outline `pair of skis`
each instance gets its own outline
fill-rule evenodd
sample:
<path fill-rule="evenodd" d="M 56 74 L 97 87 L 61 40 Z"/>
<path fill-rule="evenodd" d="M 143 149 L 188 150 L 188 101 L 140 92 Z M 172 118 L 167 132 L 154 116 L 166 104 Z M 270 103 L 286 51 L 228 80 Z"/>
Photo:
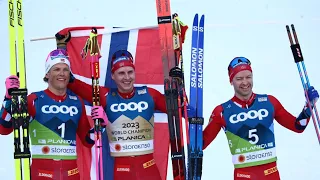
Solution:
<path fill-rule="evenodd" d="M 13 126 L 14 140 L 14 152 L 15 170 L 15 174 L 16 180 L 31 180 L 30 171 L 30 161 L 31 155 L 30 151 L 29 134 L 28 130 L 29 124 L 29 116 L 27 106 L 27 95 L 28 95 L 26 83 L 25 53 L 24 40 L 24 27 L 22 5 L 22 0 L 8 0 L 9 20 L 9 37 L 10 59 L 10 74 L 19 76 L 20 82 L 20 89 L 11 89 L 9 93 L 12 97 L 11 112 Z"/>
<path fill-rule="evenodd" d="M 184 180 L 185 178 L 186 167 L 185 163 L 184 142 L 183 137 L 181 116 L 179 110 L 179 104 L 180 100 L 178 88 L 179 88 L 179 82 L 169 76 L 169 70 L 178 65 L 178 62 L 176 58 L 173 43 L 173 27 L 171 15 L 170 4 L 170 0 L 156 0 L 157 14 L 158 18 L 159 34 L 161 50 L 161 55 L 163 64 L 164 76 L 164 87 L 166 102 L 170 140 L 171 152 L 171 159 L 172 163 L 173 173 L 174 180 Z"/>
<path fill-rule="evenodd" d="M 176 14 L 171 18 L 170 1 L 168 0 L 156 0 L 160 42 L 164 74 L 164 87 L 166 102 L 170 140 L 171 158 L 174 180 L 197 179 L 201 179 L 202 159 L 202 126 L 203 122 L 202 111 L 203 63 L 203 43 L 204 17 L 203 15 L 200 21 L 200 26 L 198 26 L 198 15 L 196 15 L 196 21 L 197 27 L 193 27 L 196 31 L 197 36 L 193 37 L 194 41 L 196 42 L 193 46 L 196 52 L 196 67 L 197 74 L 195 78 L 196 86 L 191 92 L 196 92 L 195 96 L 190 99 L 193 104 L 196 111 L 192 118 L 188 118 L 187 111 L 187 101 L 183 77 L 181 83 L 169 76 L 169 70 L 179 65 L 180 60 L 182 72 L 183 70 L 182 44 L 179 38 L 179 24 L 175 18 Z M 185 122 L 185 129 L 183 128 L 182 115 L 183 111 Z M 188 128 L 194 128 L 195 131 L 189 132 Z M 184 153 L 186 148 L 188 148 L 188 153 Z M 184 135 L 186 135 L 186 140 L 184 140 Z M 201 106 L 197 107 L 199 103 Z M 200 58 L 198 59 L 198 53 Z M 190 155 L 190 161 L 188 158 Z"/>
<path fill-rule="evenodd" d="M 188 115 L 189 117 L 189 138 L 190 140 L 188 152 L 189 152 L 189 180 L 201 180 L 202 170 L 203 150 L 202 152 L 203 144 L 203 137 L 202 132 L 204 120 L 203 115 L 203 68 L 204 46 L 204 22 L 206 16 L 202 15 L 199 22 L 198 14 L 195 14 L 193 22 L 192 31 L 192 41 L 191 54 L 190 77 L 190 100 L 189 105 L 192 110 Z"/>
<path fill-rule="evenodd" d="M 320 121 L 316 105 L 312 102 L 309 101 L 308 93 L 307 92 L 310 87 L 310 84 L 305 64 L 304 65 L 304 60 L 299 42 L 297 36 L 294 25 L 292 23 L 291 25 L 292 33 L 294 38 L 294 42 L 291 34 L 290 29 L 288 25 L 286 25 L 286 29 L 287 31 L 290 44 L 295 63 L 296 63 L 297 67 L 300 77 L 305 94 L 305 95 L 307 102 L 308 108 L 310 109 L 313 122 L 317 136 L 320 145 L 320 131 L 319 133 L 320 127 Z M 302 67 L 303 70 L 301 70 L 301 65 Z"/>

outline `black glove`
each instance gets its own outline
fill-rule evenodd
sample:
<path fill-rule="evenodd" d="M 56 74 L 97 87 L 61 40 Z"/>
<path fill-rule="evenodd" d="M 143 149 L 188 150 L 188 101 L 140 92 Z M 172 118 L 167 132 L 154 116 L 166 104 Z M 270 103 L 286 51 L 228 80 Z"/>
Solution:
<path fill-rule="evenodd" d="M 64 35 L 58 33 L 55 35 L 56 39 L 57 49 L 62 49 L 66 50 L 67 44 L 70 40 L 71 38 L 71 34 L 69 31 L 68 34 Z"/>
<path fill-rule="evenodd" d="M 171 70 L 170 68 L 169 75 L 169 76 L 173 78 L 177 78 L 182 79 L 183 78 L 183 74 L 181 68 L 180 69 L 177 65 L 175 68 L 174 66 Z"/>

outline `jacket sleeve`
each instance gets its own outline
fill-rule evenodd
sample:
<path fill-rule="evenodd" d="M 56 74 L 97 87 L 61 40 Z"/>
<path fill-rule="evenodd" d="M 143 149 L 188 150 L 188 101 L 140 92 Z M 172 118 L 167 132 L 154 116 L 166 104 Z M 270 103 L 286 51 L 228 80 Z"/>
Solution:
<path fill-rule="evenodd" d="M 12 102 L 12 100 L 7 98 L 5 98 L 2 104 L 2 106 L 0 112 L 0 134 L 3 135 L 7 135 L 11 133 L 13 131 L 11 106 Z M 28 112 L 30 117 L 29 121 L 31 121 L 34 117 L 36 113 L 36 111 L 34 105 L 34 101 L 36 100 L 37 96 L 34 94 L 30 94 L 27 98 L 28 108 Z"/>

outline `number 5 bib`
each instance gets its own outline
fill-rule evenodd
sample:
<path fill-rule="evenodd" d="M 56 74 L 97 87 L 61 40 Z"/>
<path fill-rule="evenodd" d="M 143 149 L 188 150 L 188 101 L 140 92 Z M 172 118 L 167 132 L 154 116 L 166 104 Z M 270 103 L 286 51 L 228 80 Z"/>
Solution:
<path fill-rule="evenodd" d="M 269 101 L 267 95 L 257 95 L 251 107 L 247 109 L 240 107 L 230 100 L 222 105 L 224 110 L 223 113 L 223 117 L 226 122 L 226 126 L 225 131 L 228 141 L 229 146 L 232 156 L 233 161 L 235 168 L 240 168 L 244 167 L 255 166 L 272 162 L 276 161 L 276 153 L 273 123 L 274 117 L 273 118 L 274 110 L 273 105 Z"/>

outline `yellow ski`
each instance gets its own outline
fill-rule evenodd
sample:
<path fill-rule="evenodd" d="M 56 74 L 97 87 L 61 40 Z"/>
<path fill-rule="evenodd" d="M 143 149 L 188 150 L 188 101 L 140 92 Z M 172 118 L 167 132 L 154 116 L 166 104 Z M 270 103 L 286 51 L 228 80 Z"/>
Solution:
<path fill-rule="evenodd" d="M 30 155 L 29 134 L 28 130 L 29 124 L 29 116 L 27 108 L 27 92 L 26 79 L 25 60 L 24 37 L 24 30 L 22 4 L 22 0 L 8 0 L 9 18 L 9 35 L 10 57 L 10 71 L 11 75 L 15 75 L 19 76 L 20 84 L 20 89 L 13 89 L 10 93 L 12 96 L 12 104 L 11 109 L 13 126 L 14 130 L 14 150 L 15 172 L 16 180 L 30 180 L 30 161 L 31 153 Z M 22 132 L 22 138 L 20 137 Z"/>

